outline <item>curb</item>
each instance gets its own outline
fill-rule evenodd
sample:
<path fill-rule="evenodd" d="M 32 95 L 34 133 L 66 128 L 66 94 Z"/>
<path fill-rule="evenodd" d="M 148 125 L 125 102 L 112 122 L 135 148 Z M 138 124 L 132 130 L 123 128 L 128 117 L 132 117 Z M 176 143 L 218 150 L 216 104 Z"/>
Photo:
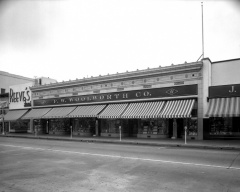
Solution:
<path fill-rule="evenodd" d="M 5 137 L 22 138 L 33 139 L 50 140 L 67 141 L 78 142 L 105 143 L 124 144 L 136 145 L 151 146 L 167 147 L 184 148 L 206 149 L 210 149 L 227 150 L 240 150 L 240 145 L 239 147 L 231 146 L 227 146 L 207 145 L 198 145 L 186 144 L 166 143 L 154 143 L 133 141 L 124 141 L 101 139 L 88 139 L 80 138 L 82 139 L 70 138 L 63 138 L 55 137 L 57 138 L 52 137 L 40 136 L 32 136 L 14 135 L 0 135 L 0 137 Z"/>

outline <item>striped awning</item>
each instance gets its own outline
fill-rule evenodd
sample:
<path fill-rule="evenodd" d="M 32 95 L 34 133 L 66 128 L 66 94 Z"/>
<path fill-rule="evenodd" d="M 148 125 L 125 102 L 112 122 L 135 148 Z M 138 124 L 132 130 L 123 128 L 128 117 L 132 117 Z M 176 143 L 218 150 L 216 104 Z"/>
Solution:
<path fill-rule="evenodd" d="M 97 117 L 98 114 L 103 110 L 106 105 L 91 105 L 89 106 L 79 106 L 67 116 L 72 118 L 76 117 Z"/>
<path fill-rule="evenodd" d="M 160 117 L 165 118 L 190 118 L 191 116 L 192 109 L 194 105 L 195 101 L 194 99 L 188 99 L 184 100 L 175 100 L 167 101 L 166 105 L 165 106 L 160 115 Z"/>
<path fill-rule="evenodd" d="M 100 118 L 111 119 L 111 118 L 113 119 L 120 118 L 121 115 L 124 111 L 128 105 L 127 103 L 124 103 L 120 104 L 109 104 L 98 117 Z"/>
<path fill-rule="evenodd" d="M 216 98 L 210 99 L 208 109 L 206 115 L 208 117 L 235 117 L 240 116 L 240 97 L 233 97 L 231 98 Z"/>
<path fill-rule="evenodd" d="M 71 113 L 76 107 L 57 107 L 59 108 L 54 108 L 49 111 L 48 113 L 41 117 L 46 119 L 55 118 L 67 118 L 67 115 Z"/>
<path fill-rule="evenodd" d="M 37 109 L 33 109 L 30 111 L 25 115 L 20 119 L 39 119 L 44 115 L 49 112 L 52 108 L 41 108 Z"/>
<path fill-rule="evenodd" d="M 26 109 L 24 110 L 16 110 L 8 111 L 8 113 L 4 116 L 4 120 L 7 121 L 13 121 L 17 120 L 23 116 L 28 110 Z"/>
<path fill-rule="evenodd" d="M 160 116 L 159 117 L 161 110 L 162 110 L 165 103 L 165 101 L 159 101 L 155 102 L 148 102 L 134 103 L 130 103 L 128 107 L 124 113 L 123 113 L 121 117 L 124 118 L 140 119 L 143 118 L 159 118 Z"/>

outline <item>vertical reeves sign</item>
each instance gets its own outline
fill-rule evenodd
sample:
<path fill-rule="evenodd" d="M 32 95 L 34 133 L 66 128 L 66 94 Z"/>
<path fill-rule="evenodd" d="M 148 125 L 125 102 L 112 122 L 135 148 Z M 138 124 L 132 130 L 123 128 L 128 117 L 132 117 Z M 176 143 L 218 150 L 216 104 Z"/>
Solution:
<path fill-rule="evenodd" d="M 31 95 L 30 86 L 32 86 L 32 83 L 28 83 L 26 84 L 22 84 L 8 87 L 10 88 L 9 99 L 9 109 L 20 109 L 24 108 L 31 107 Z"/>

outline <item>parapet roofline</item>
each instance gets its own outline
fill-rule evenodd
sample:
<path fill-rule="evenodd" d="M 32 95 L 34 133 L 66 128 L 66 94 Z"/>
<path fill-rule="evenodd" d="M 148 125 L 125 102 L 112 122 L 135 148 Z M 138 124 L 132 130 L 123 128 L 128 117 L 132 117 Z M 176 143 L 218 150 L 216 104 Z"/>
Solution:
<path fill-rule="evenodd" d="M 34 79 L 32 78 L 22 76 L 9 73 L 8 72 L 0 71 L 0 75 L 11 77 L 18 78 L 19 79 L 23 79 L 31 81 L 35 82 L 34 81 Z"/>
<path fill-rule="evenodd" d="M 72 86 L 81 84 L 98 83 L 102 82 L 111 81 L 122 80 L 132 78 L 148 76 L 162 74 L 160 75 L 171 73 L 175 73 L 187 71 L 192 70 L 199 70 L 201 69 L 203 64 L 201 60 L 198 62 L 187 63 L 181 64 L 168 66 L 164 67 L 159 66 L 158 68 L 150 68 L 142 70 L 138 70 L 129 72 L 118 73 L 114 74 L 110 74 L 102 76 L 100 75 L 96 77 L 92 77 L 67 81 L 66 82 L 62 82 L 52 83 L 44 85 L 39 85 L 31 87 L 31 90 L 35 91 L 40 90 L 54 88 L 65 86 Z"/>

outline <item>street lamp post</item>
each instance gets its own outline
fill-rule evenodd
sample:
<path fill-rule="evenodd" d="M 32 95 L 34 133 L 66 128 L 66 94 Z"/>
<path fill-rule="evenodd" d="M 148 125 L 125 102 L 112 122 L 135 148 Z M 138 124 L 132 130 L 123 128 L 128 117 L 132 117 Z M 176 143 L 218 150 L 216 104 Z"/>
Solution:
<path fill-rule="evenodd" d="M 2 126 L 3 130 L 2 131 L 2 135 L 5 135 L 4 120 L 3 107 L 5 106 L 6 102 L 6 101 L 2 103 L 1 104 L 1 108 L 2 122 Z"/>

